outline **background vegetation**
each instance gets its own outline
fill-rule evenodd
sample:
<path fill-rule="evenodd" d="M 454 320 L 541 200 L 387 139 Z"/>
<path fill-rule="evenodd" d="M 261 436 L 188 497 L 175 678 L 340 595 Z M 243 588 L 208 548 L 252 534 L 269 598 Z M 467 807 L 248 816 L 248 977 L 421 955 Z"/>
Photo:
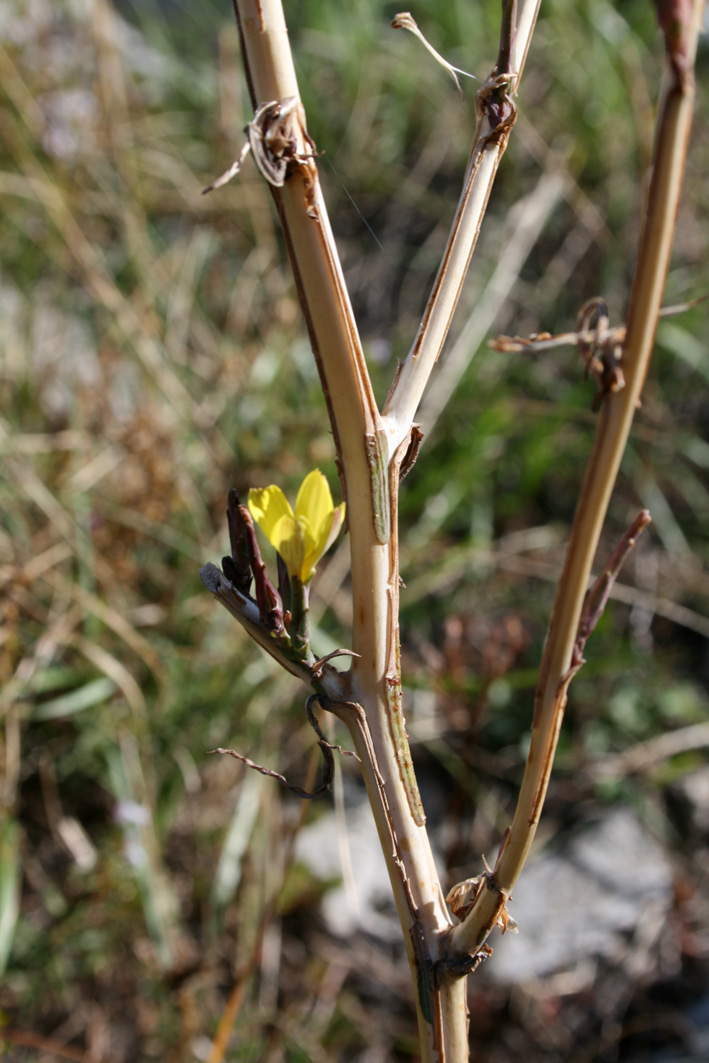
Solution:
<path fill-rule="evenodd" d="M 0 596 L 0 706 L 3 714 L 0 843 L 0 1017 L 8 1060 L 221 1059 L 210 1045 L 221 1020 L 232 1060 L 411 1059 L 414 1031 L 402 958 L 375 937 L 332 938 L 317 913 L 323 885 L 292 857 L 294 838 L 304 821 L 322 813 L 206 750 L 229 744 L 299 780 L 314 768 L 301 691 L 265 659 L 202 587 L 197 569 L 226 551 L 226 491 L 277 482 L 292 490 L 316 464 L 337 484 L 322 397 L 267 189 L 250 163 L 236 182 L 204 199 L 200 190 L 237 156 L 248 111 L 231 12 L 211 2 L 113 8 L 107 0 L 5 0 L 0 7 Z M 514 357 L 487 349 L 488 335 L 567 330 L 587 297 L 602 293 L 620 324 L 630 279 L 663 60 L 651 6 L 646 0 L 545 2 L 519 100 L 522 113 L 498 179 L 452 341 L 421 413 L 428 438 L 402 499 L 402 635 L 411 733 L 425 799 L 450 884 L 476 871 L 504 828 L 521 774 L 536 672 L 560 559 L 593 426 L 593 387 L 571 349 Z M 677 899 L 671 926 L 677 963 L 648 965 L 637 977 L 625 1027 L 603 989 L 603 970 L 586 996 L 473 983 L 473 1058 L 563 1060 L 585 1038 L 593 1058 L 629 1058 L 648 1043 L 683 1044 L 682 1005 L 698 997 L 709 949 L 706 836 L 668 815 L 678 782 L 706 764 L 706 750 L 694 750 L 601 785 L 594 767 L 644 739 L 705 720 L 709 698 L 707 528 L 709 497 L 707 304 L 660 324 L 656 357 L 613 504 L 607 551 L 642 505 L 655 517 L 588 651 L 589 663 L 574 684 L 544 825 L 546 838 L 614 801 L 634 806 L 673 856 Z M 387 28 L 396 6 L 375 0 L 286 4 L 310 131 L 318 147 L 333 222 L 380 399 L 413 336 L 453 212 L 474 123 L 473 86 L 464 103 L 414 39 Z M 698 110 L 666 304 L 706 294 L 709 153 L 706 44 L 699 61 Z M 424 31 L 451 61 L 484 77 L 497 50 L 498 3 L 457 1 L 413 11 Z M 322 565 L 313 599 L 322 650 L 348 643 L 347 547 Z"/>

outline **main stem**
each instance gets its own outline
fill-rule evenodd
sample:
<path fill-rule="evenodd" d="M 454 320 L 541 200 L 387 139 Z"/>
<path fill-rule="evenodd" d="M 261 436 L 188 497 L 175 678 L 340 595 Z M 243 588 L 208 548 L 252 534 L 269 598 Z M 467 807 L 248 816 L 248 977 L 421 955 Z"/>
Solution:
<path fill-rule="evenodd" d="M 401 689 L 398 643 L 398 561 L 396 519 L 398 466 L 382 428 L 313 159 L 309 158 L 273 191 L 330 416 L 347 507 L 351 551 L 353 607 L 353 650 L 359 655 L 351 671 L 351 701 L 362 714 L 341 705 L 339 713 L 350 728 L 362 766 L 402 926 L 416 988 L 415 995 L 423 1063 L 461 1063 L 468 1058 L 465 979 L 432 979 L 432 968 L 438 957 L 442 932 L 451 927 L 425 827 L 414 820 L 390 721 L 392 700 Z M 253 109 L 264 103 L 299 96 L 285 22 L 280 0 L 233 0 Z M 423 985 L 426 972 L 431 980 L 429 989 Z"/>

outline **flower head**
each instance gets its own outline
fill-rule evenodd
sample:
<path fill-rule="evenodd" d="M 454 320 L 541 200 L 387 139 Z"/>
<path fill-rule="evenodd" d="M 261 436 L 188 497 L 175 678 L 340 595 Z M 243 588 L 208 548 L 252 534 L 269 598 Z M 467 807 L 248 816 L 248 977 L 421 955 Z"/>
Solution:
<path fill-rule="evenodd" d="M 305 584 L 311 579 L 318 561 L 334 540 L 344 519 L 345 504 L 334 507 L 331 493 L 325 476 L 318 470 L 313 470 L 304 480 L 299 490 L 294 513 L 281 488 L 274 485 L 261 489 L 250 489 L 248 503 L 251 514 L 269 541 L 282 557 L 290 576 L 295 577 Z"/>

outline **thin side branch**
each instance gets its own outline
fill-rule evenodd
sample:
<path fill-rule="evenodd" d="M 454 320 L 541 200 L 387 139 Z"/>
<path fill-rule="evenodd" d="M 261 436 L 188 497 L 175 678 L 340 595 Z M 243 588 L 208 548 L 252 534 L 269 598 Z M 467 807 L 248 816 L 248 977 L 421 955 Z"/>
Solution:
<path fill-rule="evenodd" d="M 488 347 L 502 353 L 539 352 L 566 346 L 578 347 L 583 344 L 624 344 L 627 330 L 625 325 L 602 329 L 584 330 L 556 334 L 544 333 L 534 334 L 526 337 L 499 335 L 488 341 Z M 664 307 L 660 310 L 659 317 L 662 318 L 681 314 L 709 299 L 709 294 L 682 303 Z"/>
<path fill-rule="evenodd" d="M 521 0 L 504 4 L 500 51 L 495 69 L 476 95 L 476 128 L 461 195 L 443 258 L 414 343 L 393 384 L 383 412 L 393 451 L 403 441 L 414 418 L 429 377 L 443 347 L 476 243 L 496 173 L 518 112 L 512 98 L 517 89 L 537 15 L 540 0 Z"/>
<path fill-rule="evenodd" d="M 321 784 L 314 790 L 310 791 L 289 782 L 284 776 L 277 772 L 256 763 L 244 755 L 232 749 L 217 748 L 209 752 L 216 754 L 228 755 L 242 763 L 247 767 L 269 777 L 274 778 L 283 784 L 293 793 L 302 799 L 311 800 L 323 797 L 331 788 L 334 775 L 334 761 L 333 752 L 337 751 L 343 755 L 359 758 L 355 752 L 346 750 L 339 745 L 333 745 L 325 737 L 319 724 L 312 707 L 313 702 L 319 700 L 315 693 L 306 700 L 306 710 L 309 722 L 318 736 L 318 744 L 323 754 L 323 768 Z"/>

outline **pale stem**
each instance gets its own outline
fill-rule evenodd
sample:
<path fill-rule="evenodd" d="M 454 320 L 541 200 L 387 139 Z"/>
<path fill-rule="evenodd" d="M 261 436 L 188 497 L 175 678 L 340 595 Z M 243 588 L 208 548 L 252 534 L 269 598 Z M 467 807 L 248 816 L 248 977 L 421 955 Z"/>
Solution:
<path fill-rule="evenodd" d="M 544 652 L 535 703 L 531 745 L 516 812 L 503 844 L 487 888 L 482 890 L 472 911 L 451 934 L 451 948 L 464 953 L 480 948 L 494 924 L 497 914 L 517 881 L 530 851 L 546 792 L 566 700 L 564 682 L 569 669 L 590 572 L 611 495 L 648 368 L 669 262 L 693 111 L 694 82 L 691 68 L 681 79 L 670 66 L 658 121 L 653 168 L 634 281 L 630 296 L 626 341 L 622 360 L 625 388 L 604 397 L 596 436 L 579 501 Z M 696 26 L 703 4 L 695 0 L 694 9 Z M 696 30 L 690 54 L 696 50 Z"/>
<path fill-rule="evenodd" d="M 494 271 L 462 328 L 451 345 L 436 372 L 419 408 L 417 417 L 426 433 L 430 433 L 446 406 L 484 338 L 517 281 L 523 264 L 564 192 L 565 178 L 557 173 L 543 173 L 533 191 L 515 206 L 510 219 L 510 234 L 498 258 Z"/>

